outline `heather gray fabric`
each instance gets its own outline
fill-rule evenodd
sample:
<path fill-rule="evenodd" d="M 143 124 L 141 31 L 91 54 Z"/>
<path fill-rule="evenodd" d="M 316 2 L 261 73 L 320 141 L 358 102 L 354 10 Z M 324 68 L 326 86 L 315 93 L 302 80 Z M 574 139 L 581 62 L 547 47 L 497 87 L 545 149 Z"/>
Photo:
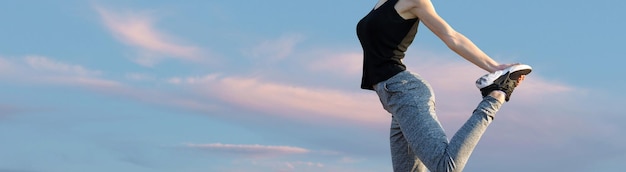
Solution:
<path fill-rule="evenodd" d="M 385 110 L 392 114 L 390 139 L 393 167 L 395 172 L 421 171 L 444 172 L 461 172 L 476 145 L 499 109 L 503 103 L 487 95 L 478 105 L 464 125 L 457 132 L 449 142 L 435 112 L 435 100 L 433 91 L 429 84 L 418 75 L 408 71 L 404 71 L 383 82 L 378 83 L 374 87 Z"/>

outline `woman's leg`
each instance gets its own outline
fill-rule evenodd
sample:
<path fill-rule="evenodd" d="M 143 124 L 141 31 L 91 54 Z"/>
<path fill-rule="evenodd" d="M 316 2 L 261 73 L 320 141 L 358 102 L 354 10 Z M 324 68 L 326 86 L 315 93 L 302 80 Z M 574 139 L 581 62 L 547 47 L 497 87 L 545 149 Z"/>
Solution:
<path fill-rule="evenodd" d="M 426 82 L 417 75 L 405 71 L 387 80 L 376 85 L 376 90 L 382 103 L 384 108 L 393 115 L 393 119 L 398 124 L 400 131 L 406 142 L 412 151 L 429 170 L 434 172 L 443 171 L 462 171 L 468 158 L 497 111 L 502 103 L 493 98 L 488 96 L 481 102 L 470 118 L 456 134 L 449 143 L 441 125 L 436 116 L 435 109 L 435 101 L 432 89 Z M 412 159 L 400 160 L 400 158 L 412 158 L 409 156 L 400 156 L 396 157 L 401 150 L 395 150 L 392 152 L 394 159 L 394 166 L 396 161 L 414 162 L 414 158 Z M 403 147 L 402 142 L 392 142 L 392 148 L 397 147 Z"/>
<path fill-rule="evenodd" d="M 419 172 L 427 172 L 428 170 L 424 164 L 420 160 L 413 152 L 410 147 L 401 130 L 398 122 L 392 117 L 390 132 L 390 144 L 392 159 L 393 167 L 394 171 Z"/>
<path fill-rule="evenodd" d="M 448 147 L 450 159 L 454 160 L 453 164 L 456 164 L 456 168 L 453 170 L 445 170 L 448 171 L 462 171 L 465 165 L 473 150 L 486 130 L 488 126 L 492 121 L 496 113 L 502 105 L 502 102 L 491 96 L 486 96 L 479 104 L 470 117 L 465 123 L 455 134 L 450 141 Z"/>

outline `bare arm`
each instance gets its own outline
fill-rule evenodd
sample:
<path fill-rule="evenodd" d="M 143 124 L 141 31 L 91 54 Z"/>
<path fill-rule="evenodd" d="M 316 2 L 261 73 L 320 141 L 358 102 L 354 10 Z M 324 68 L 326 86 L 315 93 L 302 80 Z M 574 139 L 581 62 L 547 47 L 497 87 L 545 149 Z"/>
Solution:
<path fill-rule="evenodd" d="M 501 65 L 491 58 L 480 49 L 469 39 L 460 33 L 456 31 L 442 18 L 437 14 L 430 0 L 410 0 L 415 3 L 414 7 L 410 9 L 410 13 L 418 17 L 423 23 L 426 26 L 438 37 L 452 50 L 467 60 L 481 68 L 489 72 L 495 72 L 511 65 Z"/>

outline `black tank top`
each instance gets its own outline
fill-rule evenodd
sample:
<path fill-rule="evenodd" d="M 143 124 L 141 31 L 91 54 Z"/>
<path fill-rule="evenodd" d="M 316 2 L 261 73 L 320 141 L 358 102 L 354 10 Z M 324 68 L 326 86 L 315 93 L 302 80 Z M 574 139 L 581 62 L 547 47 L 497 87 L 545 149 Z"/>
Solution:
<path fill-rule="evenodd" d="M 374 9 L 362 19 L 359 22 L 357 26 L 357 34 L 363 49 L 364 54 L 363 69 L 361 88 L 366 89 L 373 90 L 373 85 L 390 78 L 400 72 L 406 70 L 406 66 L 402 63 L 406 50 L 412 42 L 417 32 L 417 27 L 419 22 L 418 18 L 406 20 L 400 16 L 394 7 L 398 0 L 389 0 L 377 8 Z"/>

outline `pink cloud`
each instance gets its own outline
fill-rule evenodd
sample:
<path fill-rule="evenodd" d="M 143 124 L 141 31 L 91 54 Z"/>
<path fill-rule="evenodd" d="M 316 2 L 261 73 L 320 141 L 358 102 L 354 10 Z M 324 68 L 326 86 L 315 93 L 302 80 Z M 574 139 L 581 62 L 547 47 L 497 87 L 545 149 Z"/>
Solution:
<path fill-rule="evenodd" d="M 162 58 L 171 57 L 189 61 L 196 61 L 200 60 L 202 55 L 200 48 L 189 45 L 182 45 L 176 41 L 178 39 L 159 30 L 154 26 L 154 19 L 150 16 L 144 13 L 111 11 L 101 7 L 96 7 L 96 9 L 100 15 L 104 23 L 111 32 L 121 41 L 127 44 L 138 48 L 140 52 L 140 57 L 136 59 L 136 62 L 145 66 L 152 66 L 159 62 Z"/>
<path fill-rule="evenodd" d="M 171 83 L 179 83 L 186 84 L 195 88 L 196 92 L 208 97 L 214 97 L 237 106 L 248 108 L 257 111 L 265 112 L 269 115 L 276 115 L 280 117 L 287 118 L 296 119 L 304 121 L 316 121 L 320 122 L 332 120 L 333 122 L 338 120 L 354 122 L 365 124 L 376 124 L 387 123 L 390 117 L 383 109 L 374 94 L 353 93 L 330 89 L 306 87 L 288 84 L 274 83 L 261 80 L 257 78 L 233 77 L 226 77 L 220 78 L 213 75 L 209 75 L 205 77 L 175 78 L 170 79 Z"/>

